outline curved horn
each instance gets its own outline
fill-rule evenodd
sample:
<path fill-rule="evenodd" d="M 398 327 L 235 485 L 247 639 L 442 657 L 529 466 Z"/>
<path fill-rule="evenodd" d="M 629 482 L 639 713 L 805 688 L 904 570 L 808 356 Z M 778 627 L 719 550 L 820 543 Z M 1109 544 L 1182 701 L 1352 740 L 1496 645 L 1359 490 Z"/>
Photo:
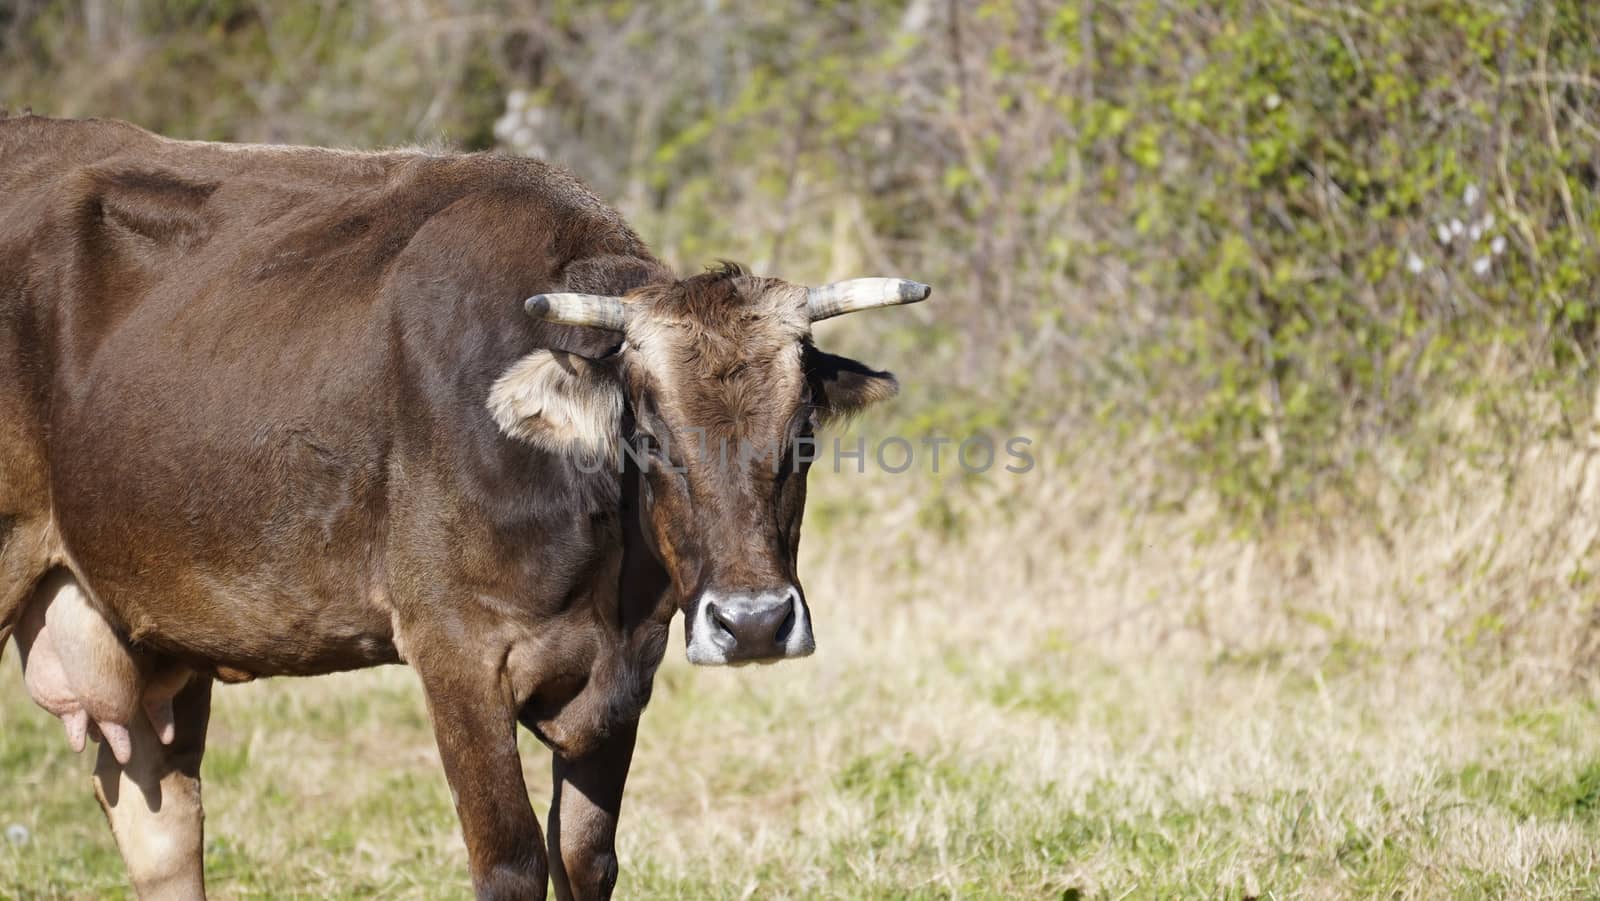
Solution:
<path fill-rule="evenodd" d="M 926 299 L 931 293 L 931 286 L 904 279 L 894 278 L 859 278 L 836 282 L 808 289 L 808 303 L 810 318 L 814 322 L 849 313 L 872 308 L 913 303 Z"/>
<path fill-rule="evenodd" d="M 594 327 L 621 332 L 624 328 L 624 312 L 621 299 L 614 296 L 574 293 L 551 293 L 532 296 L 525 301 L 525 311 L 534 318 L 558 324 Z"/>

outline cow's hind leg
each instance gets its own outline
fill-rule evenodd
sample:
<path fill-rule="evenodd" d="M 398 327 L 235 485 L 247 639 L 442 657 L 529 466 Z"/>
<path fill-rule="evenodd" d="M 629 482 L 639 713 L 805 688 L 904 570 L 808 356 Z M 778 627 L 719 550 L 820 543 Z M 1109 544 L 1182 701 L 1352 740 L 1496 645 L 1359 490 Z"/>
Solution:
<path fill-rule="evenodd" d="M 49 506 L 48 474 L 41 431 L 18 367 L 20 339 L 7 326 L 6 297 L 0 293 L 0 653 L 3 649 L 38 581 L 56 564 L 58 549 Z"/>
<path fill-rule="evenodd" d="M 204 897 L 203 858 L 203 812 L 201 800 L 200 769 L 209 717 L 212 679 L 195 674 L 173 700 L 176 733 L 171 745 L 164 745 L 145 716 L 135 716 L 129 726 L 134 751 L 128 764 L 119 764 L 108 745 L 101 745 L 94 777 L 96 793 L 109 822 L 137 894 L 142 899 L 187 899 Z"/>
<path fill-rule="evenodd" d="M 47 514 L 27 516 L 7 512 L 5 484 L 0 484 L 0 654 L 4 651 L 6 644 L 38 582 L 50 568 L 50 528 Z M 4 476 L 4 465 L 0 463 L 0 477 Z"/>

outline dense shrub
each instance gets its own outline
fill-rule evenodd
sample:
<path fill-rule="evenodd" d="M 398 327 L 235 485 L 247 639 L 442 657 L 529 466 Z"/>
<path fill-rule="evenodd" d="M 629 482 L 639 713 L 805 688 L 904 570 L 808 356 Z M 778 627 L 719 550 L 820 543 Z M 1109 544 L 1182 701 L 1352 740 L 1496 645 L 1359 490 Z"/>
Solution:
<path fill-rule="evenodd" d="M 1088 428 L 1161 458 L 1167 497 L 1210 488 L 1247 522 L 1289 505 L 1361 496 L 1372 450 L 1405 446 L 1417 465 L 1471 450 L 1439 410 L 1472 416 L 1497 451 L 1576 410 L 1594 376 L 1597 204 L 1600 7 L 1579 0 L 1526 4 L 1392 0 L 1332 5 L 1259 0 L 1072 2 L 885 0 L 810 4 L 803 15 L 771 5 L 694 0 L 663 2 L 252 2 L 248 0 L 72 4 L 26 0 L 0 16 L 0 100 L 63 114 L 115 115 L 182 136 L 376 145 L 422 140 L 545 154 L 571 165 L 624 207 L 660 250 L 686 268 L 731 255 L 799 280 L 892 270 L 936 283 L 940 294 L 928 310 L 868 326 L 921 388 L 913 422 L 928 427 Z"/>

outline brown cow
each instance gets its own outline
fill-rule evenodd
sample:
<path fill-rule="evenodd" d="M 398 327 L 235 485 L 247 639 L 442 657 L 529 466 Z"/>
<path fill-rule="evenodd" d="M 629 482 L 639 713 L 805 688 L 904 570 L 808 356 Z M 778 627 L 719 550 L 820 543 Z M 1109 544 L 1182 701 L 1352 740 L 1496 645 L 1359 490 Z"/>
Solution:
<path fill-rule="evenodd" d="M 702 664 L 773 660 L 812 652 L 810 614 L 795 572 L 808 455 L 797 451 L 818 423 L 894 394 L 893 377 L 814 348 L 810 323 L 829 315 L 923 299 L 926 285 L 868 278 L 810 290 L 727 266 L 680 281 L 621 219 L 570 175 L 539 162 L 486 155 L 369 153 L 172 141 L 119 122 L 27 118 L 0 120 L 0 648 L 15 629 L 30 693 L 67 723 L 70 738 L 101 737 L 95 787 L 141 897 L 202 895 L 200 769 L 213 681 L 318 674 L 404 661 L 419 673 L 481 897 L 542 897 L 551 878 L 560 897 L 608 897 L 618 874 L 612 842 L 637 727 L 675 608 L 686 612 L 689 659 Z M 524 787 L 515 738 L 519 720 L 555 751 L 547 851 Z M 772 465 L 730 465 L 727 446 L 774 447 Z"/>

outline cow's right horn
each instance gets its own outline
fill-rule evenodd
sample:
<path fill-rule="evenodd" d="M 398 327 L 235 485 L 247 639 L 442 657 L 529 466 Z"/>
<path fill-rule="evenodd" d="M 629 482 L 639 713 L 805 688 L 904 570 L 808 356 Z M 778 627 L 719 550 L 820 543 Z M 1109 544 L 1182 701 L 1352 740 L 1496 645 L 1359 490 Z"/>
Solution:
<path fill-rule="evenodd" d="M 919 302 L 927 298 L 931 292 L 930 286 L 905 279 L 895 278 L 857 278 L 814 287 L 808 290 L 808 303 L 810 318 L 814 322 L 861 310 Z"/>
<path fill-rule="evenodd" d="M 551 293 L 532 296 L 525 301 L 525 311 L 534 318 L 558 324 L 593 327 L 621 332 L 624 328 L 624 311 L 621 299 L 614 296 L 574 293 Z"/>

